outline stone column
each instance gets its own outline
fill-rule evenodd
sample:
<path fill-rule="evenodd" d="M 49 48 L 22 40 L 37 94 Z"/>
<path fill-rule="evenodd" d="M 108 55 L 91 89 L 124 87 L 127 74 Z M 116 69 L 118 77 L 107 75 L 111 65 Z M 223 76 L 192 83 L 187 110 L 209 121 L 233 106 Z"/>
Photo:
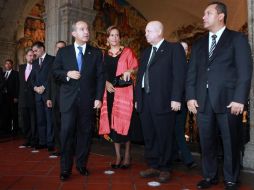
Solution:
<path fill-rule="evenodd" d="M 254 82 L 254 72 L 253 72 L 251 89 L 250 94 L 250 137 L 250 141 L 245 147 L 245 149 L 243 161 L 243 166 L 246 168 L 250 169 L 254 169 Z M 254 0 L 248 0 L 248 28 L 249 42 L 251 46 L 252 50 L 252 58 L 254 54 L 254 52 L 253 54 L 254 48 Z"/>
<path fill-rule="evenodd" d="M 3 66 L 4 62 L 4 60 L 8 59 L 12 59 L 13 60 L 15 65 L 13 66 L 16 67 L 16 57 L 15 55 L 16 45 L 15 41 L 1 40 L 0 41 L 0 67 Z"/>
<path fill-rule="evenodd" d="M 53 1 L 49 0 L 45 0 L 45 4 L 46 12 L 44 17 L 46 25 L 46 49 L 49 54 L 54 54 L 54 49 L 55 43 L 59 40 L 67 41 L 68 45 L 72 43 L 71 27 L 77 20 L 83 20 L 87 21 L 90 26 L 92 26 L 93 21 L 96 15 L 96 13 L 93 9 L 94 0 L 57 0 Z"/>

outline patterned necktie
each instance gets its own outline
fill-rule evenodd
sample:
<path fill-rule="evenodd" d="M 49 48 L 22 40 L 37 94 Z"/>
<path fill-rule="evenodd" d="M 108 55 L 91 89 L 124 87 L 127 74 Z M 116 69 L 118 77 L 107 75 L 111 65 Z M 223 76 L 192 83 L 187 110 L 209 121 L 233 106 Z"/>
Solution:
<path fill-rule="evenodd" d="M 212 35 L 211 38 L 212 36 L 212 41 L 209 53 L 209 61 L 210 61 L 216 46 L 216 41 L 217 35 Z"/>
<path fill-rule="evenodd" d="M 149 69 L 150 65 L 154 58 L 156 53 L 157 49 L 156 47 L 153 47 L 152 56 L 151 54 L 150 60 L 149 60 L 147 65 L 146 68 L 144 79 L 144 88 L 146 93 L 149 93 L 150 91 L 149 76 Z"/>
<path fill-rule="evenodd" d="M 82 65 L 83 61 L 83 48 L 80 46 L 76 48 L 80 49 L 79 50 L 78 57 L 77 55 L 78 68 L 80 72 L 81 70 Z"/>
<path fill-rule="evenodd" d="M 43 60 L 43 58 L 39 58 L 39 64 L 40 68 L 41 68 Z"/>

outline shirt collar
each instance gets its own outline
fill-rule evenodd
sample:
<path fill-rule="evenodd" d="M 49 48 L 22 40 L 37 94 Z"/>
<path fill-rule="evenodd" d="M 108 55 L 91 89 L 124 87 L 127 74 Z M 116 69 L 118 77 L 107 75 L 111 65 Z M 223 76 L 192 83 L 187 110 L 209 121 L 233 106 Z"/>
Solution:
<path fill-rule="evenodd" d="M 86 43 L 82 45 L 78 45 L 75 41 L 74 44 L 74 45 L 76 53 L 80 52 L 79 51 L 78 47 L 82 47 L 82 53 L 84 54 L 86 47 Z"/>
<path fill-rule="evenodd" d="M 45 53 L 39 58 L 42 58 L 44 61 L 46 54 L 47 53 Z"/>
<path fill-rule="evenodd" d="M 216 35 L 217 36 L 216 39 L 217 43 L 220 38 L 222 34 L 226 28 L 226 26 L 225 26 L 223 27 L 215 33 L 209 32 L 209 39 L 213 38 L 212 37 L 212 35 Z"/>
<path fill-rule="evenodd" d="M 156 45 L 154 45 L 152 46 L 157 48 L 157 51 L 163 42 L 164 41 L 164 37 L 163 39 L 159 41 Z"/>
<path fill-rule="evenodd" d="M 13 70 L 11 69 L 7 71 L 9 73 Z"/>
<path fill-rule="evenodd" d="M 32 64 L 27 62 L 27 66 L 25 67 L 32 68 Z"/>

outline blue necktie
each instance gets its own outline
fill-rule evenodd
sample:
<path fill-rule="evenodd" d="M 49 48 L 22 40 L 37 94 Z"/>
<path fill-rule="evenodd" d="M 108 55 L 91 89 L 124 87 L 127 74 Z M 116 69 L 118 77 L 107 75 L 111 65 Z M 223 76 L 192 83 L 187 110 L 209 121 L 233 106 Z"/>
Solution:
<path fill-rule="evenodd" d="M 79 50 L 79 52 L 77 58 L 78 66 L 80 72 L 81 70 L 81 69 L 83 61 L 83 51 L 82 53 L 83 48 L 80 46 L 76 48 L 80 49 Z"/>

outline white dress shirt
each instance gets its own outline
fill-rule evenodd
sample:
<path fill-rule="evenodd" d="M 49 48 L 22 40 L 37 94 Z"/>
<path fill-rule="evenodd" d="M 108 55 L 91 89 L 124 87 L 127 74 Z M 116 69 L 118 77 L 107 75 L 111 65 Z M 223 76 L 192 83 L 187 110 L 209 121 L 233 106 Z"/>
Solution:
<path fill-rule="evenodd" d="M 153 50 L 154 52 L 153 47 L 155 47 L 157 48 L 157 52 L 159 48 L 164 40 L 163 38 L 162 40 L 157 43 L 157 44 L 152 46 L 149 58 L 148 62 L 148 64 L 150 60 L 153 52 Z M 144 84 L 145 72 L 142 79 L 142 88 L 144 88 Z"/>

